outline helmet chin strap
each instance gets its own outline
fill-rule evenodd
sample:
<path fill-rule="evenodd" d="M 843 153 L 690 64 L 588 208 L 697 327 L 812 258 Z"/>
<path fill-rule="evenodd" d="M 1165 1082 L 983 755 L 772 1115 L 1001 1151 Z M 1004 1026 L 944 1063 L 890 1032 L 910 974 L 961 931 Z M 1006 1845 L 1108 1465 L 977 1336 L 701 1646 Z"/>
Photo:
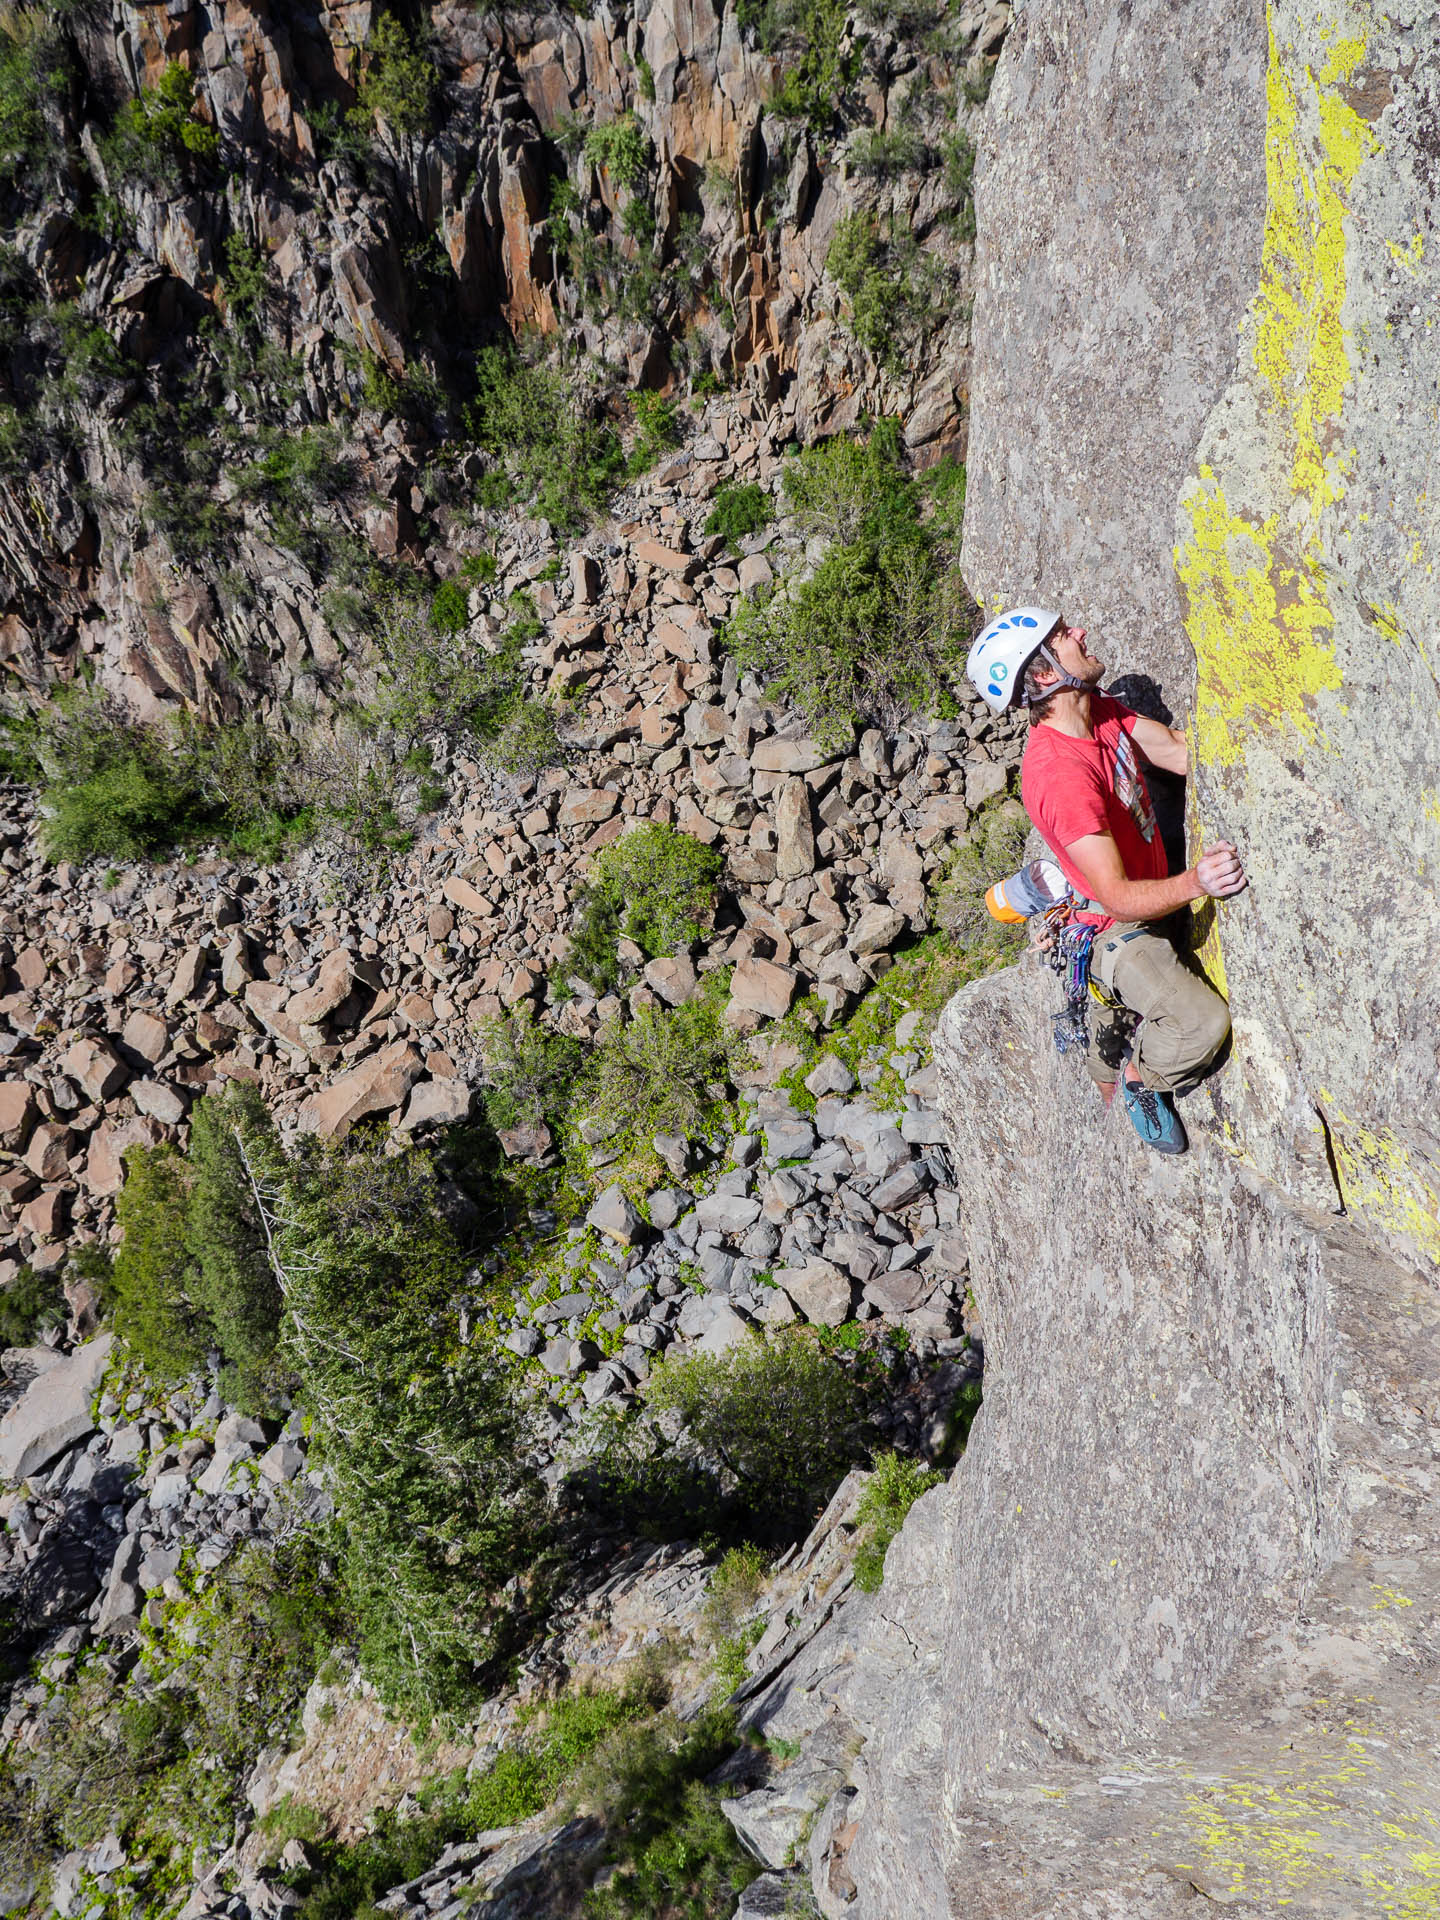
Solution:
<path fill-rule="evenodd" d="M 1088 683 L 1067 672 L 1054 657 L 1046 644 L 1037 649 L 1037 656 L 1058 675 L 1058 687 L 1048 687 L 1033 700 L 1028 692 L 1022 693 L 1021 704 L 1028 706 L 1040 699 L 1046 699 L 1061 686 L 1088 693 L 1093 690 Z"/>

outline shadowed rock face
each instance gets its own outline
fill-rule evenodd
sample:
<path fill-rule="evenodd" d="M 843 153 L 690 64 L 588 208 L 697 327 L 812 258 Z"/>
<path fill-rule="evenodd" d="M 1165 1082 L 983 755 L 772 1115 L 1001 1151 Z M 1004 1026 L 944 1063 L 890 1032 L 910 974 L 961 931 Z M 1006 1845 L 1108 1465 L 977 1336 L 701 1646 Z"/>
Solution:
<path fill-rule="evenodd" d="M 1180 624 L 1170 560 L 1173 508 L 1205 421 L 1234 367 L 1236 328 L 1258 277 L 1263 206 L 1264 18 L 1259 0 L 1199 0 L 1179 11 L 1170 0 L 1038 0 L 1019 12 L 993 87 L 977 168 L 977 251 L 969 479 L 963 563 L 967 582 L 985 607 L 1039 600 L 1090 626 L 1109 665 L 1152 675 L 1177 716 L 1189 709 L 1193 664 Z"/>
<path fill-rule="evenodd" d="M 1187 1912 L 1197 1890 L 1241 1913 L 1422 1911 L 1431 1900 L 1439 1795 L 1429 1701 L 1439 1678 L 1440 1529 L 1434 1499 L 1440 1209 L 1435 1122 L 1440 741 L 1434 656 L 1433 333 L 1434 118 L 1440 34 L 1411 10 L 1275 2 L 1261 109 L 1254 15 L 1215 9 L 1210 35 L 1154 8 L 1027 8 L 996 85 L 1010 146 L 986 171 L 980 204 L 983 284 L 968 554 L 976 587 L 1084 596 L 1135 643 L 1124 662 L 1176 677 L 1181 654 L 1148 629 L 1167 596 L 1168 501 L 1178 500 L 1181 607 L 1196 662 L 1191 825 L 1240 841 L 1254 885 L 1209 925 L 1202 956 L 1233 1002 L 1234 1056 L 1185 1109 L 1193 1153 L 1180 1163 L 1149 1157 L 1047 1038 L 1059 992 L 1046 974 L 1014 969 L 968 988 L 946 1010 L 936 1051 L 986 1347 L 986 1400 L 961 1469 L 902 1533 L 855 1668 L 883 1674 L 889 1703 L 852 1777 L 854 1913 L 1159 1916 Z M 1230 384 L 1189 441 L 1146 456 L 1153 485 L 1126 495 L 1077 459 L 1032 487 L 1038 455 L 1070 440 L 1068 292 L 1106 264 L 1067 256 L 1128 162 L 1129 123 L 1086 141 L 1087 71 L 1144 27 L 1157 39 L 1138 101 L 1151 125 L 1192 124 L 1190 58 L 1246 80 L 1206 96 L 1213 151 L 1248 152 L 1232 178 L 1252 180 L 1267 151 L 1264 219 L 1215 239 L 1255 266 Z M 1137 356 L 1104 353 L 1101 302 L 1083 351 L 1091 412 L 1078 446 L 1122 446 L 1173 427 L 1152 349 L 1195 328 L 1201 279 L 1153 272 Z M 995 194 L 1006 177 L 1079 208 L 1061 246 L 1037 254 L 1007 343 L 993 308 L 1020 253 Z M 1166 172 L 1122 207 L 1137 262 L 1172 254 L 1174 195 L 1221 218 L 1214 173 L 1194 166 L 1194 187 Z"/>

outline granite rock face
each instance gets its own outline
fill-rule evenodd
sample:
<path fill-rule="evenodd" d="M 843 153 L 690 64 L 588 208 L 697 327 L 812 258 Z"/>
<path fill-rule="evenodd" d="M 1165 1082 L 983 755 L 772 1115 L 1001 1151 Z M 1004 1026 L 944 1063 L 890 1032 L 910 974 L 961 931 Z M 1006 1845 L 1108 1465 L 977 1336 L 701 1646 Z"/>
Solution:
<path fill-rule="evenodd" d="M 1440 845 L 1440 705 L 1437 700 L 1440 508 L 1432 481 L 1440 352 L 1433 325 L 1440 270 L 1429 245 L 1440 189 L 1435 123 L 1440 27 L 1406 7 L 1277 6 L 1268 85 L 1269 187 L 1261 284 L 1245 320 L 1235 378 L 1208 426 L 1179 506 L 1176 564 L 1196 666 L 1197 816 L 1208 832 L 1223 829 L 1259 865 L 1253 894 L 1222 914 L 1206 953 L 1235 1005 L 1237 1066 L 1226 1087 L 1246 1151 L 1271 1178 L 1291 1186 L 1304 1166 L 1405 1263 L 1440 1266 L 1440 1127 L 1436 1120 L 1440 979 L 1434 961 Z"/>
<path fill-rule="evenodd" d="M 1057 606 L 1098 635 L 1100 656 L 1153 676 L 1177 716 L 1189 708 L 1194 665 L 1179 620 L 1170 561 L 1173 509 L 1206 417 L 1232 374 L 1236 327 L 1258 278 L 1263 207 L 1264 25 L 1260 0 L 1198 0 L 1179 15 L 1170 0 L 1038 0 L 1019 11 L 998 70 L 978 148 L 976 288 L 964 572 L 986 609 L 1022 601 Z"/>
<path fill-rule="evenodd" d="M 1434 113 L 1440 34 L 1412 8 L 1274 3 L 1265 26 L 1251 10 L 1215 10 L 1214 33 L 1180 37 L 1160 9 L 1029 7 L 1013 32 L 995 92 L 1006 140 L 980 187 L 982 281 L 968 552 L 977 589 L 1084 599 L 1167 691 L 1189 675 L 1161 544 L 1177 501 L 1179 606 L 1195 663 L 1191 831 L 1241 843 L 1253 887 L 1197 926 L 1201 958 L 1233 1003 L 1234 1053 L 1184 1110 L 1193 1152 L 1178 1163 L 1149 1155 L 1048 1040 L 1059 989 L 1044 972 L 1016 968 L 965 989 L 946 1010 L 935 1051 L 986 1353 L 986 1399 L 960 1470 L 903 1529 L 863 1635 L 818 1687 L 886 1700 L 847 1785 L 849 1901 L 833 1896 L 834 1852 L 813 1863 L 827 1914 L 1158 1915 L 1187 1912 L 1198 1893 L 1240 1914 L 1419 1911 L 1435 1897 L 1428 1850 L 1440 1797 L 1427 1704 L 1439 1677 L 1440 1530 L 1434 1500 L 1440 1209 L 1434 1124 L 1439 730 L 1434 671 L 1433 333 Z M 1146 484 L 1130 492 L 1063 461 L 1032 486 L 1038 454 L 1077 441 L 1064 415 L 1071 288 L 1110 269 L 1076 241 L 1034 254 L 1027 319 L 995 320 L 999 263 L 1021 256 L 1002 183 L 1029 182 L 1032 202 L 1094 206 L 1124 175 L 1132 126 L 1084 141 L 1085 84 L 1143 30 L 1156 37 L 1142 104 L 1152 126 L 1191 120 L 1189 61 L 1213 63 L 1205 110 L 1213 163 L 1175 181 L 1194 221 L 1226 211 L 1200 268 L 1249 298 L 1232 370 L 1229 325 L 1211 338 L 1209 420 L 1197 382 L 1186 434 L 1171 441 L 1161 365 L 1194 322 L 1196 275 L 1139 268 L 1174 254 L 1172 196 L 1135 187 L 1115 212 L 1150 300 L 1131 355 L 1084 347 L 1092 448 L 1154 440 Z"/>

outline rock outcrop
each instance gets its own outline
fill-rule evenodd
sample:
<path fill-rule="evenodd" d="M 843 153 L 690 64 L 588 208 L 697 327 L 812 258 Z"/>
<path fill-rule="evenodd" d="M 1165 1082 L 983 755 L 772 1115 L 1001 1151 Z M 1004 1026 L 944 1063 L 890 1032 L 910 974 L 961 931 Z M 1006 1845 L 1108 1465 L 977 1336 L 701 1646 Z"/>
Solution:
<path fill-rule="evenodd" d="M 827 1914 L 1171 1916 L 1202 1894 L 1241 1914 L 1415 1912 L 1434 1900 L 1432 1836 L 1440 1794 L 1426 1704 L 1440 1678 L 1434 1623 L 1440 1552 L 1434 1493 L 1440 1211 L 1434 1122 L 1437 775 L 1435 508 L 1423 474 L 1433 454 L 1433 273 L 1423 237 L 1434 220 L 1435 28 L 1377 7 L 1307 7 L 1272 4 L 1263 121 L 1251 109 L 1264 25 L 1246 9 L 1217 19 L 1205 57 L 1234 78 L 1231 124 L 1210 131 L 1241 182 L 1266 174 L 1263 228 L 1217 240 L 1207 266 L 1258 262 L 1229 385 L 1212 335 L 1213 412 L 1149 460 L 1179 505 L 1178 597 L 1158 554 L 1165 501 L 1112 489 L 1106 538 L 1077 543 L 1090 500 L 1015 499 L 1015 479 L 984 447 L 1057 445 L 1046 382 L 1026 372 L 1026 351 L 1066 389 L 1072 349 L 1064 325 L 1034 323 L 1002 379 L 998 349 L 977 367 L 969 582 L 985 599 L 1082 586 L 1132 644 L 1107 658 L 1176 685 L 1180 621 L 1195 656 L 1192 829 L 1242 845 L 1252 890 L 1200 922 L 1201 958 L 1231 997 L 1236 1037 L 1229 1062 L 1184 1108 L 1193 1152 L 1180 1163 L 1150 1157 L 1047 1038 L 1058 990 L 1043 972 L 1015 969 L 965 989 L 946 1009 L 935 1050 L 986 1352 L 986 1402 L 953 1481 L 918 1504 L 888 1559 L 886 1587 L 862 1629 L 816 1640 L 759 1721 L 778 1732 L 804 1708 L 811 1740 L 838 1714 L 867 1742 L 812 1831 L 814 1885 Z M 1110 147 L 1068 138 L 1103 51 L 1162 28 L 1135 9 L 1090 8 L 1083 59 L 1071 8 L 1030 6 L 1002 62 L 996 98 L 1028 105 L 980 187 L 981 254 L 991 265 L 1018 258 L 999 182 L 1054 177 L 1055 198 L 1093 204 L 1119 173 Z M 1169 343 L 1197 325 L 1192 276 L 1178 274 L 1149 317 L 1138 370 L 1158 396 Z M 1093 370 L 1090 448 L 1175 421 L 1135 418 L 1119 381 Z M 1142 105 L 1153 124 L 1187 112 L 1189 80 L 1157 45 Z M 1147 260 L 1166 248 L 1174 209 L 1166 192 L 1125 210 Z M 1032 311 L 1061 312 L 1067 283 L 1052 256 L 1033 269 Z M 1041 48 L 1066 57 L 1044 78 Z"/>
<path fill-rule="evenodd" d="M 326 583 L 341 550 L 411 561 L 440 579 L 455 571 L 455 516 L 468 525 L 481 455 L 456 474 L 460 416 L 476 349 L 528 329 L 575 370 L 585 359 L 612 370 L 584 403 L 619 416 L 632 391 L 731 381 L 786 416 L 780 443 L 852 426 L 863 414 L 900 414 L 909 446 L 925 461 L 962 446 L 969 334 L 969 172 L 941 165 L 946 140 L 962 155 L 980 107 L 949 90 L 988 68 L 1009 24 L 1009 0 L 969 0 L 954 13 L 944 51 L 918 58 L 887 32 L 832 20 L 847 112 L 822 140 L 798 109 L 771 106 L 788 55 L 763 49 L 736 9 L 670 4 L 577 14 L 430 4 L 412 20 L 432 107 L 394 126 L 382 106 L 347 120 L 375 53 L 376 6 L 352 3 L 298 15 L 282 7 L 124 1 L 109 18 L 69 15 L 60 33 L 75 82 L 53 92 L 57 161 L 33 168 L 34 199 L 15 228 L 7 297 L 33 303 L 34 352 L 2 380 L 35 443 L 0 476 L 0 661 L 28 699 L 88 673 L 140 719 L 191 708 L 210 721 L 328 710 L 356 636 Z M 922 243 L 926 306 L 898 352 L 860 343 L 828 259 L 839 222 L 849 214 Z M 245 461 L 265 456 L 267 407 L 288 432 L 317 429 L 344 439 L 346 474 L 295 523 L 266 511 Z M 116 113 L 174 69 L 192 77 L 194 139 L 215 142 L 204 165 L 150 146 L 127 159 L 107 131 Z M 611 170 L 585 135 L 627 116 L 644 159 Z M 196 375 L 209 386 L 186 400 L 185 453 L 166 411 Z M 871 165 L 859 147 L 904 122 L 902 147 Z M 223 459 L 203 417 L 223 407 L 235 431 Z M 86 361 L 72 350 L 71 323 L 89 328 Z"/>

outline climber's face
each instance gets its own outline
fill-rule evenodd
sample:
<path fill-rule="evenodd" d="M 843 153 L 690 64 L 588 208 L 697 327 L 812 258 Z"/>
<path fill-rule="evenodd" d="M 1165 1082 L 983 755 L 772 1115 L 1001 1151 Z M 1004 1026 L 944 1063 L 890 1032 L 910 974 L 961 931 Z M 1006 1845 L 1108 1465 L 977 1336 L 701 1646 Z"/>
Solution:
<path fill-rule="evenodd" d="M 1061 623 L 1047 642 L 1048 649 L 1063 670 L 1091 686 L 1098 685 L 1105 671 L 1104 665 L 1089 651 L 1086 642 L 1086 628 Z"/>

